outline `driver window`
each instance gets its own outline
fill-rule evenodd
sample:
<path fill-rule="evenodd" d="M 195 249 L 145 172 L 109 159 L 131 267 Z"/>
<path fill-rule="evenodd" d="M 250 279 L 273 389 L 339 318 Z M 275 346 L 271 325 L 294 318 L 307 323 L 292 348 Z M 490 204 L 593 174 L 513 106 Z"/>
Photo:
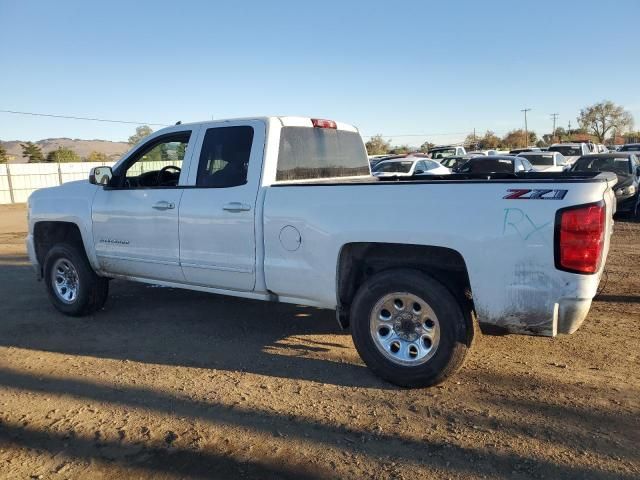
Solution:
<path fill-rule="evenodd" d="M 173 187 L 178 185 L 182 165 L 191 132 L 174 135 L 167 136 L 150 143 L 134 154 L 133 163 L 130 163 L 124 174 L 124 187 L 133 188 L 166 187 Z"/>
<path fill-rule="evenodd" d="M 253 128 L 249 126 L 213 127 L 206 131 L 202 146 L 197 175 L 196 186 L 201 187 L 227 188 L 244 185 L 247 181 L 248 167 L 253 139 Z"/>

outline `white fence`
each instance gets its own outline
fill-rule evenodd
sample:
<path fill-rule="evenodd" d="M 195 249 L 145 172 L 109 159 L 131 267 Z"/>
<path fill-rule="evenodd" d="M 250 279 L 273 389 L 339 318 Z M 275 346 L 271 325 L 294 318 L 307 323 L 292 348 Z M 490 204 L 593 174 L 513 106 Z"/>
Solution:
<path fill-rule="evenodd" d="M 17 203 L 25 203 L 32 192 L 40 188 L 57 186 L 70 181 L 87 179 L 91 169 L 96 166 L 113 166 L 114 162 L 72 162 L 66 163 L 0 164 L 0 204 Z M 169 165 L 181 166 L 181 161 L 144 161 L 136 163 L 128 173 L 138 174 L 145 171 L 158 170 L 164 166 Z"/>
<path fill-rule="evenodd" d="M 30 194 L 37 189 L 59 185 L 66 182 L 77 180 L 87 179 L 92 167 L 106 165 L 112 166 L 114 162 L 73 162 L 71 163 L 60 163 L 6 164 L 0 165 L 0 204 L 26 202 Z"/>

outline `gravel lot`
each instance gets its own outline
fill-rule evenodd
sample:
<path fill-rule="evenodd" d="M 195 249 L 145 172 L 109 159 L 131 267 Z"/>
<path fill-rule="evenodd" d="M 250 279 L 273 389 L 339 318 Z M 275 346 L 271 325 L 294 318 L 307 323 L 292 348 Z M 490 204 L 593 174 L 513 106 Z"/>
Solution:
<path fill-rule="evenodd" d="M 640 475 L 640 223 L 618 219 L 602 292 L 582 328 L 575 334 L 554 339 L 514 336 L 480 337 L 463 370 L 450 382 L 430 390 L 401 390 L 379 380 L 366 369 L 357 356 L 349 335 L 339 331 L 332 312 L 286 305 L 277 305 L 114 281 L 105 310 L 92 317 L 73 320 L 55 312 L 27 262 L 23 241 L 26 229 L 24 205 L 0 206 L 0 478 L 238 478 L 542 478 L 637 479 Z"/>

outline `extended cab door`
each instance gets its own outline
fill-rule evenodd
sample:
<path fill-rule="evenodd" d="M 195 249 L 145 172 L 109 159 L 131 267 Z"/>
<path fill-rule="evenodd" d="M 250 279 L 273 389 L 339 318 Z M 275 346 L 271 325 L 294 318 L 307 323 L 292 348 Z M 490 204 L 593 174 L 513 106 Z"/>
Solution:
<path fill-rule="evenodd" d="M 188 162 L 197 140 L 198 127 L 192 128 L 181 126 L 160 135 L 151 136 L 114 169 L 114 176 L 109 185 L 98 190 L 94 198 L 92 213 L 94 243 L 101 270 L 106 273 L 169 281 L 183 282 L 184 278 L 179 262 L 178 212 L 185 182 L 188 176 Z"/>
<path fill-rule="evenodd" d="M 233 122 L 214 122 L 202 126 L 197 154 L 193 157 L 188 183 L 189 187 L 185 189 L 180 206 L 180 260 L 186 281 L 193 284 L 229 290 L 250 291 L 254 289 L 256 274 L 256 246 L 255 239 L 256 203 L 260 182 L 265 140 L 265 122 L 252 120 Z"/>

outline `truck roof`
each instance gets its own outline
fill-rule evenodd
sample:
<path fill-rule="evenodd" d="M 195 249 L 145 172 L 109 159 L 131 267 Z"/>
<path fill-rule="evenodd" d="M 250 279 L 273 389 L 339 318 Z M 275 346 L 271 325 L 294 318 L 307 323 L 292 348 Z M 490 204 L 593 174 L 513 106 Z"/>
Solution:
<path fill-rule="evenodd" d="M 225 119 L 217 119 L 185 123 L 181 123 L 180 125 L 188 126 L 205 125 L 203 124 L 217 123 L 251 121 L 261 121 L 268 123 L 275 121 L 279 122 L 284 127 L 307 127 L 312 128 L 314 120 L 326 121 L 322 119 L 315 117 L 287 116 L 257 116 L 255 117 L 244 117 Z M 331 120 L 327 120 L 335 123 L 337 129 L 355 132 L 359 132 L 355 126 L 342 122 Z M 176 125 L 168 126 L 165 128 L 171 128 Z"/>

